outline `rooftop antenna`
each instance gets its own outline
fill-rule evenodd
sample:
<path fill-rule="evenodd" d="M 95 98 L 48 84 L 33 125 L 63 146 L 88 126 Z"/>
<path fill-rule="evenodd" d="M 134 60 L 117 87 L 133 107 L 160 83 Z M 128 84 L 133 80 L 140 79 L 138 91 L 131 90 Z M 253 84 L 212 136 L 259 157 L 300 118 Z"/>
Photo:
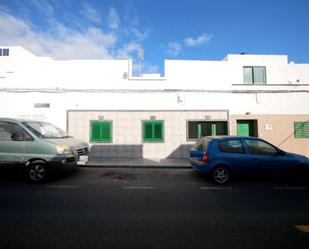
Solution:
<path fill-rule="evenodd" d="M 140 48 L 138 48 L 137 56 L 138 56 L 139 73 L 140 78 L 142 75 L 142 62 L 144 59 L 144 49 Z"/>

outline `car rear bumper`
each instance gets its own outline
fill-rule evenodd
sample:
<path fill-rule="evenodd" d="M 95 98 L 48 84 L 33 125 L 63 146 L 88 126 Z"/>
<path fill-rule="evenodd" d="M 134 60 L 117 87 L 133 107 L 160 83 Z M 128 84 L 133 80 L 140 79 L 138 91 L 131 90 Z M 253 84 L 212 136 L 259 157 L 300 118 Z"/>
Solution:
<path fill-rule="evenodd" d="M 200 161 L 194 159 L 190 159 L 190 163 L 193 168 L 199 172 L 205 174 L 210 174 L 211 170 L 208 164 L 206 164 Z"/>

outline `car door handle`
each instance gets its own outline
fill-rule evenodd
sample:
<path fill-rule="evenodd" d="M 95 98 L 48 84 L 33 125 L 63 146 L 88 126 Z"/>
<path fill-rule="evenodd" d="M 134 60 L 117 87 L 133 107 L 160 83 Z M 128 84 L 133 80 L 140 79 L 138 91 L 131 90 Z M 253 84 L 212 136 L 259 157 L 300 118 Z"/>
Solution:
<path fill-rule="evenodd" d="M 251 160 L 256 161 L 260 160 L 257 158 L 252 158 Z"/>

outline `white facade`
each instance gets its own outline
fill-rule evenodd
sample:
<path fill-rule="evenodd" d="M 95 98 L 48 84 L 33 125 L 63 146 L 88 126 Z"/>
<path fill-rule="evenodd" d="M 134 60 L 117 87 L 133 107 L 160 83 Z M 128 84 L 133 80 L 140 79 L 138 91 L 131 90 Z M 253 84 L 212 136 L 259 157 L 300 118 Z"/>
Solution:
<path fill-rule="evenodd" d="M 301 64 L 289 63 L 287 55 L 228 55 L 221 61 L 199 61 L 165 60 L 165 74 L 162 78 L 158 75 L 146 75 L 139 77 L 132 77 L 132 60 L 70 60 L 60 61 L 45 57 L 37 57 L 21 47 L 15 47 L 1 47 L 9 50 L 9 56 L 0 56 L 0 116 L 5 117 L 41 119 L 51 122 L 68 131 L 73 133 L 77 131 L 71 130 L 69 115 L 70 111 L 80 111 L 84 110 L 91 113 L 89 120 L 98 119 L 95 113 L 107 111 L 121 114 L 125 111 L 138 111 L 141 115 L 135 118 L 139 120 L 152 116 L 158 111 L 168 111 L 163 116 L 166 125 L 171 113 L 181 113 L 193 111 L 202 111 L 199 117 L 191 118 L 199 120 L 206 116 L 208 111 L 223 111 L 227 112 L 228 134 L 234 134 L 232 121 L 235 114 L 242 119 L 247 119 L 254 115 L 301 115 L 309 120 L 309 64 Z M 266 68 L 266 84 L 244 84 L 243 66 L 262 66 Z M 185 134 L 181 134 L 182 138 L 172 139 L 169 146 L 163 143 L 151 145 L 162 149 L 156 148 L 157 153 L 146 153 L 145 157 L 166 157 L 174 148 L 180 144 L 193 142 L 187 140 Z M 133 143 L 135 141 L 146 146 L 141 140 L 140 128 L 137 135 L 132 130 L 132 140 L 123 140 L 118 136 L 113 138 L 113 144 Z M 78 133 L 74 134 L 93 144 L 89 137 L 89 127 L 84 131 L 77 127 Z M 308 147 L 301 153 L 309 155 L 309 146 L 308 139 L 304 138 L 301 143 Z M 182 131 L 186 131 L 186 123 L 181 123 Z M 168 125 L 165 129 L 165 136 L 169 136 L 168 129 Z M 300 146 L 298 139 L 295 146 Z"/>

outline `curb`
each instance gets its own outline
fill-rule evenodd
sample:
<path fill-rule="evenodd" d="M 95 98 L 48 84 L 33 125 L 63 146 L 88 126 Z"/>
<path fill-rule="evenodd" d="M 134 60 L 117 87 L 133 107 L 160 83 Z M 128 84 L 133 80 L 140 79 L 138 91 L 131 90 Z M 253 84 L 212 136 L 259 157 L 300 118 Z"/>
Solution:
<path fill-rule="evenodd" d="M 98 164 L 93 164 L 89 163 L 91 164 L 79 165 L 79 167 L 86 168 L 139 168 L 148 169 L 146 168 L 153 169 L 191 169 L 191 166 L 181 165 L 134 165 L 128 164 L 116 165 L 108 164 L 110 165 Z"/>
<path fill-rule="evenodd" d="M 122 160 L 116 159 L 114 160 L 110 158 L 107 160 L 91 160 L 87 162 L 89 163 L 83 164 L 79 164 L 79 167 L 90 168 L 98 168 L 102 167 L 109 168 L 155 168 L 161 169 L 163 168 L 172 169 L 187 169 L 191 168 L 191 165 L 186 160 L 182 161 L 163 161 L 141 160 Z"/>

